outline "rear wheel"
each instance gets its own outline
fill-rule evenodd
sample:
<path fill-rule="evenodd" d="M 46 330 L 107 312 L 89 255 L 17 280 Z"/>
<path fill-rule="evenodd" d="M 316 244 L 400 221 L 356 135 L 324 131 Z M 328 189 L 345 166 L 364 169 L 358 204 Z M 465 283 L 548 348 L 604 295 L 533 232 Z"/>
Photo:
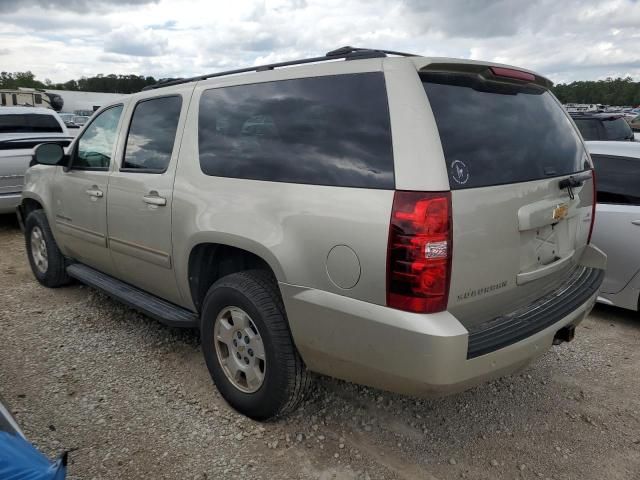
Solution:
<path fill-rule="evenodd" d="M 253 270 L 229 275 L 217 281 L 209 290 L 203 303 L 201 326 L 202 345 L 207 365 L 217 388 L 228 403 L 238 411 L 257 420 L 264 420 L 289 413 L 299 405 L 310 385 L 310 377 L 293 343 L 282 301 L 276 282 L 267 271 Z"/>
<path fill-rule="evenodd" d="M 40 283 L 48 287 L 53 288 L 65 285 L 70 282 L 70 278 L 66 273 L 65 259 L 58 248 L 48 223 L 46 216 L 42 210 L 35 210 L 29 214 L 25 222 L 25 229 L 26 251 L 33 274 Z"/>

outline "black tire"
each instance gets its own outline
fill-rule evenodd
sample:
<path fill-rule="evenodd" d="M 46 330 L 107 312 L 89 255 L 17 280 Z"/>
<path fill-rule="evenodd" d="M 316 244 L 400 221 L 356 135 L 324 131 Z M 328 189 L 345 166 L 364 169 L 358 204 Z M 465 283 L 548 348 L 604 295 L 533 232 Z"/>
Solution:
<path fill-rule="evenodd" d="M 277 284 L 270 272 L 259 270 L 250 270 L 225 276 L 212 285 L 204 299 L 201 318 L 201 337 L 203 350 L 207 366 L 218 389 L 227 402 L 241 413 L 256 420 L 266 420 L 293 412 L 303 399 L 311 384 L 311 375 L 307 370 L 295 347 L 288 324 L 284 307 Z M 227 307 L 238 307 L 249 315 L 262 338 L 266 360 L 266 364 L 263 383 L 255 393 L 245 393 L 232 384 L 226 375 L 218 359 L 214 343 L 214 325 L 219 314 Z"/>
<path fill-rule="evenodd" d="M 27 254 L 32 271 L 37 280 L 43 285 L 50 288 L 54 288 L 66 285 L 72 281 L 66 272 L 66 262 L 56 243 L 52 233 L 45 214 L 43 210 L 33 210 L 27 217 L 25 223 L 25 237 Z M 37 266 L 32 249 L 32 234 L 35 229 L 38 229 L 44 241 L 47 257 L 47 264 L 46 269 L 41 269 Z"/>

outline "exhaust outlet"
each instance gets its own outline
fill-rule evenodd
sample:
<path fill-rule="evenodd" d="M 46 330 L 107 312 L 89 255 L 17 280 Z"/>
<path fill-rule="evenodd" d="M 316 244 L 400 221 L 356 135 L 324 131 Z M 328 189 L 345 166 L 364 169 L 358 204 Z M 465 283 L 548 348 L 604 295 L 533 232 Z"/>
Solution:
<path fill-rule="evenodd" d="M 569 342 L 573 340 L 575 335 L 575 325 L 567 325 L 556 332 L 553 341 L 553 345 L 558 345 L 564 342 Z"/>

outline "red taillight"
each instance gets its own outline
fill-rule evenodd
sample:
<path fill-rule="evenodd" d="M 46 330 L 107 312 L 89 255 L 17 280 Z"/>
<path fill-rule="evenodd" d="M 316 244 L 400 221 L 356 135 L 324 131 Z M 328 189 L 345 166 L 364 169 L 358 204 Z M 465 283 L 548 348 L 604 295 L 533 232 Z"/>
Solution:
<path fill-rule="evenodd" d="M 490 67 L 491 72 L 496 76 L 509 78 L 521 80 L 530 82 L 535 81 L 535 75 L 525 72 L 518 70 L 501 67 Z"/>
<path fill-rule="evenodd" d="M 420 313 L 431 313 L 446 310 L 448 296 L 452 255 L 451 214 L 451 199 L 450 192 L 436 192 L 432 193 L 405 191 L 395 191 L 390 224 L 387 258 L 387 303 L 389 307 Z"/>
<path fill-rule="evenodd" d="M 596 205 L 597 200 L 596 181 L 596 176 L 595 169 L 592 169 L 592 181 L 593 197 L 592 212 L 590 228 L 589 232 L 588 237 L 587 243 L 590 243 L 593 231 L 595 221 Z"/>

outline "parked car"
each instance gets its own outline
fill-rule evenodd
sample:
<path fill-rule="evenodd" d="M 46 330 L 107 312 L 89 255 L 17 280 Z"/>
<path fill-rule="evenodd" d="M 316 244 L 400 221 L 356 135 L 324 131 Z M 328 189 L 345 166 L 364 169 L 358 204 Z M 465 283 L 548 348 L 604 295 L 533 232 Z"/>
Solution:
<path fill-rule="evenodd" d="M 640 144 L 636 142 L 585 142 L 594 162 L 598 185 L 597 194 L 597 212 L 592 241 L 608 255 L 608 267 L 599 298 L 601 302 L 633 310 L 640 310 Z"/>
<path fill-rule="evenodd" d="M 24 176 L 33 155 L 33 148 L 40 143 L 51 141 L 57 142 L 64 146 L 70 144 L 70 139 L 67 129 L 56 113 L 51 109 L 28 107 L 2 107 L 0 111 L 0 214 L 13 213 L 20 202 L 20 197 L 24 181 Z"/>
<path fill-rule="evenodd" d="M 346 47 L 324 56 L 168 82 L 105 106 L 94 115 L 65 155 L 58 145 L 39 145 L 20 209 L 31 268 L 40 283 L 53 288 L 77 278 L 169 325 L 200 328 L 205 361 L 220 392 L 231 405 L 252 418 L 265 419 L 291 411 L 303 399 L 312 371 L 405 394 L 426 395 L 449 393 L 519 369 L 556 342 L 568 341 L 595 303 L 607 257 L 589 243 L 595 199 L 591 162 L 576 128 L 549 88 L 552 82 L 537 74 L 511 67 L 466 60 L 438 59 Z"/>
<path fill-rule="evenodd" d="M 634 136 L 630 126 L 622 114 L 600 113 L 588 114 L 590 113 L 572 113 L 571 115 L 585 141 L 634 141 Z"/>
<path fill-rule="evenodd" d="M 0 397 L 0 478 L 5 479 L 54 480 L 64 480 L 66 475 L 67 453 L 62 454 L 56 462 L 52 462 L 35 448 L 26 438 L 8 409 Z"/>
<path fill-rule="evenodd" d="M 73 123 L 79 127 L 81 127 L 85 125 L 88 121 L 90 117 L 88 116 L 74 115 L 73 118 Z"/>
<path fill-rule="evenodd" d="M 75 115 L 71 113 L 58 113 L 58 114 L 63 121 L 66 127 L 69 128 L 78 128 L 81 126 L 74 123 L 74 119 Z"/>

